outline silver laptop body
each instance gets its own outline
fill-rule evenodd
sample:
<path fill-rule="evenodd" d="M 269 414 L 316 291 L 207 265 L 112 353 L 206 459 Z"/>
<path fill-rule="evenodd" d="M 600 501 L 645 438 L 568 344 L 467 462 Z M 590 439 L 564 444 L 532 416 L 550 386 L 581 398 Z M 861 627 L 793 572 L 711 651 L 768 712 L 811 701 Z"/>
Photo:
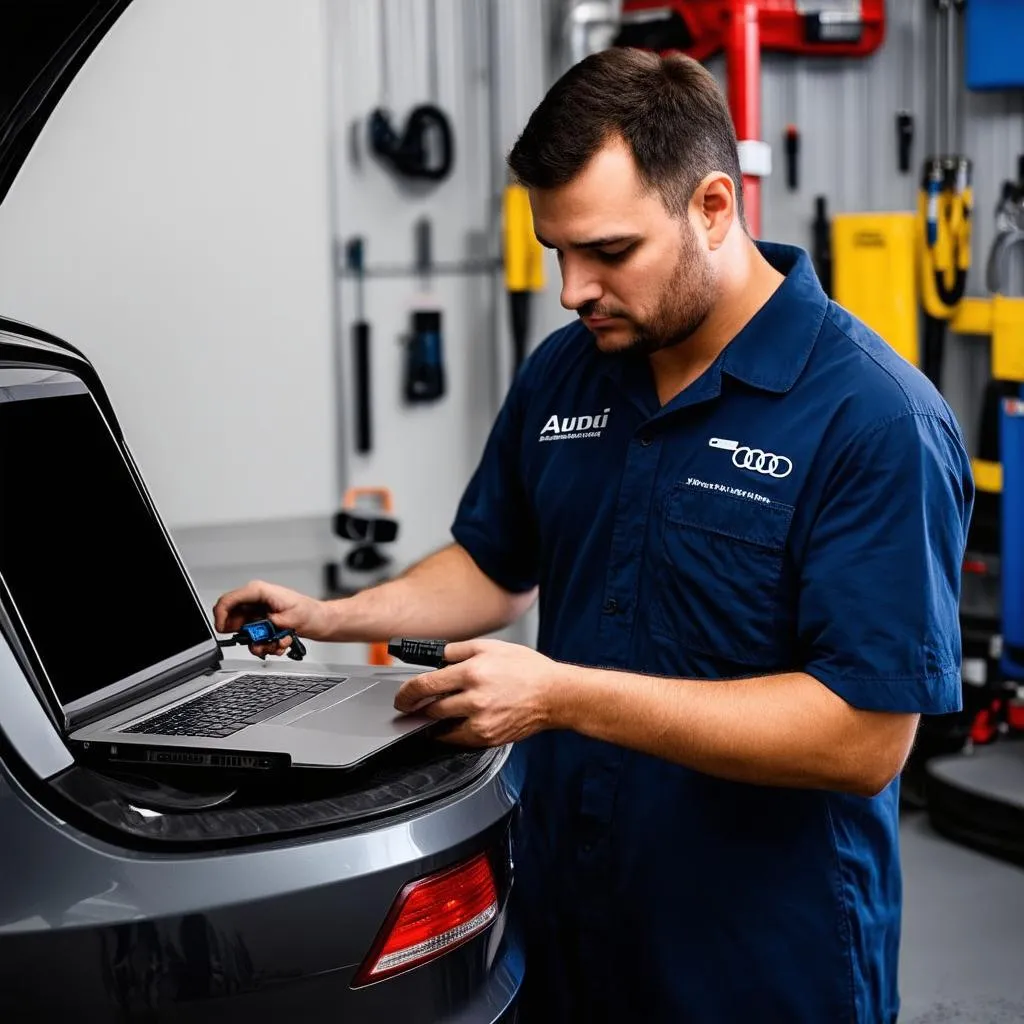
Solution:
<path fill-rule="evenodd" d="M 110 763 L 159 763 L 242 770 L 293 767 L 349 768 L 433 723 L 423 715 L 401 716 L 392 707 L 397 688 L 417 670 L 349 666 L 337 671 L 285 660 L 225 663 L 210 622 L 178 553 L 159 516 L 124 440 L 82 379 L 69 372 L 32 367 L 0 366 L 0 621 L 59 730 L 74 750 Z"/>

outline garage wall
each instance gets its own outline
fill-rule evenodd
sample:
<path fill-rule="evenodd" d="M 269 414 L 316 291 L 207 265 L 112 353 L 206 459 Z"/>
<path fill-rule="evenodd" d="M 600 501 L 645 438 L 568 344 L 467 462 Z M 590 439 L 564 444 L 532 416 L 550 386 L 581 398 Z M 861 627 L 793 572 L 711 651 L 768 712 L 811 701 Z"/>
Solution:
<path fill-rule="evenodd" d="M 343 400 L 341 430 L 350 487 L 387 487 L 393 494 L 401 533 L 389 550 L 399 568 L 450 542 L 450 526 L 457 503 L 476 466 L 511 376 L 512 354 L 501 270 L 501 196 L 506 180 L 504 156 L 547 86 L 550 60 L 550 14 L 546 0 L 329 0 L 331 141 L 334 220 L 339 270 L 336 296 Z M 450 177 L 434 184 L 400 178 L 368 149 L 367 126 L 371 111 L 382 106 L 400 131 L 413 107 L 428 101 L 443 109 L 453 129 L 455 159 Z M 411 312 L 422 307 L 441 311 L 447 389 L 440 401 L 410 405 L 402 395 Z M 360 311 L 356 280 L 344 267 L 344 249 L 353 238 L 363 239 L 366 266 L 361 311 L 371 327 L 372 449 L 364 453 L 355 451 L 352 326 Z M 530 348 L 569 318 L 558 302 L 559 284 L 556 260 L 546 253 L 547 288 L 532 303 Z M 425 278 L 415 267 L 414 235 L 418 221 L 430 222 L 434 271 Z M 500 636 L 530 642 L 536 630 L 536 611 Z"/>
<path fill-rule="evenodd" d="M 317 0 L 136 0 L 89 60 L 48 124 L 0 211 L 0 306 L 5 314 L 43 327 L 81 347 L 97 364 L 157 502 L 173 527 L 323 513 L 334 505 L 339 484 L 332 349 L 326 49 L 323 5 Z"/>
<path fill-rule="evenodd" d="M 514 4 L 469 0 L 435 0 L 437 26 L 432 28 L 430 0 L 332 0 L 333 66 L 341 70 L 332 95 L 342 119 L 364 126 L 367 114 L 385 98 L 401 120 L 414 103 L 431 97 L 427 45 L 437 40 L 440 104 L 453 114 L 461 162 L 449 182 L 416 193 L 403 187 L 370 157 L 353 155 L 349 137 L 335 138 L 338 236 L 364 235 L 370 265 L 408 266 L 412 259 L 412 224 L 421 215 L 433 218 L 436 259 L 453 262 L 496 250 L 494 198 L 500 188 L 500 159 L 565 56 L 550 52 L 564 6 L 555 0 L 527 0 Z M 935 146 L 935 13 L 930 4 L 889 3 L 886 43 L 865 60 L 808 59 L 768 53 L 762 55 L 763 137 L 773 145 L 776 171 L 764 184 L 763 236 L 810 247 L 815 196 L 826 196 L 829 212 L 914 210 L 921 164 Z M 449 510 L 473 465 L 506 380 L 502 375 L 508 350 L 502 295 L 480 275 L 438 277 L 429 284 L 444 313 L 453 394 L 438 406 L 409 409 L 400 402 L 401 334 L 420 287 L 416 279 L 368 281 L 365 304 L 375 331 L 375 411 L 387 416 L 373 454 L 349 458 L 351 481 L 364 484 L 384 483 L 395 489 L 400 511 L 416 504 L 407 532 L 412 553 L 445 541 Z M 1004 179 L 1016 174 L 1017 155 L 1024 152 L 1024 92 L 969 93 L 960 85 L 957 102 L 964 149 L 973 159 L 976 214 L 968 294 L 985 295 L 983 267 L 994 232 L 992 213 Z M 973 446 L 981 391 L 988 374 L 988 346 L 978 338 L 949 338 L 943 387 Z M 911 172 L 902 176 L 897 169 L 895 112 L 907 107 L 916 118 Z M 802 131 L 799 189 L 793 193 L 786 187 L 782 140 L 791 122 Z M 566 319 L 557 304 L 557 269 L 550 262 L 548 291 L 542 298 L 533 341 Z M 498 85 L 497 128 L 487 128 L 485 94 Z M 488 18 L 497 18 L 499 45 L 484 62 Z M 343 321 L 351 317 L 354 295 L 346 280 L 340 292 Z M 724 64 L 719 58 L 711 63 L 724 85 Z M 497 132 L 498 144 L 487 146 L 487 131 Z M 1017 285 L 1024 294 L 1024 267 Z"/>
<path fill-rule="evenodd" d="M 175 0 L 136 0 L 83 69 L 51 119 L 0 211 L 0 306 L 6 314 L 44 327 L 82 347 L 98 366 L 159 506 L 186 546 L 208 526 L 220 543 L 234 525 L 248 521 L 327 520 L 346 484 L 392 487 L 403 529 L 394 554 L 404 564 L 446 541 L 452 510 L 477 459 L 509 379 L 511 355 L 501 283 L 499 223 L 504 154 L 544 89 L 548 26 L 544 0 Z M 451 118 L 457 148 L 454 174 L 436 187 L 417 188 L 400 181 L 367 152 L 365 126 L 368 113 L 385 99 L 399 125 L 432 88 L 428 47 L 436 47 L 437 101 Z M 366 241 L 365 315 L 373 327 L 374 449 L 364 456 L 352 451 L 350 331 L 357 310 L 351 280 L 335 274 L 337 253 L 357 233 Z M 432 304 L 442 311 L 449 391 L 437 404 L 412 408 L 401 402 L 404 344 L 412 308 Z M 426 284 L 412 272 L 414 223 L 426 216 L 433 226 L 433 260 L 446 266 Z M 533 341 L 561 323 L 555 262 L 549 261 L 550 290 L 535 303 Z"/>
<path fill-rule="evenodd" d="M 886 3 L 887 39 L 879 51 L 862 61 L 795 58 L 780 54 L 764 54 L 762 68 L 762 137 L 773 145 L 774 172 L 764 185 L 762 234 L 766 237 L 810 247 L 815 195 L 826 196 L 829 212 L 916 210 L 918 181 L 925 157 L 935 151 L 936 14 L 932 3 L 898 1 Z M 985 295 L 984 266 L 994 235 L 994 211 L 1004 179 L 1016 177 L 1018 154 L 1024 153 L 1024 92 L 970 93 L 960 86 L 957 104 L 963 129 L 961 150 L 974 160 L 975 215 L 968 295 Z M 972 445 L 975 441 L 980 394 L 988 375 L 988 346 L 983 340 L 951 338 L 948 342 L 943 387 Z M 911 173 L 900 175 L 897 163 L 895 113 L 900 108 L 910 109 L 916 121 Z M 799 189 L 793 193 L 786 187 L 783 140 L 787 124 L 795 124 L 802 133 Z M 1014 291 L 1024 295 L 1024 266 L 1018 265 Z M 713 65 L 724 84 L 724 68 L 720 60 Z M 961 18 L 959 36 L 963 40 L 964 26 Z"/>
<path fill-rule="evenodd" d="M 509 382 L 511 354 L 501 282 L 499 220 L 504 154 L 544 89 L 548 31 L 544 0 L 174 0 L 135 0 L 75 80 L 44 131 L 0 210 L 0 306 L 6 315 L 43 327 L 83 348 L 100 370 L 139 464 L 206 601 L 252 572 L 315 592 L 323 562 L 344 552 L 327 527 L 345 485 L 382 485 L 393 489 L 403 530 L 392 554 L 400 567 L 448 541 L 449 521 Z M 399 125 L 431 88 L 427 45 L 437 45 L 437 101 L 451 116 L 456 144 L 455 174 L 437 187 L 417 189 L 399 181 L 366 152 L 364 126 L 368 112 L 386 98 Z M 373 326 L 374 449 L 364 456 L 352 451 L 350 329 L 356 313 L 352 282 L 336 272 L 346 240 L 362 234 L 369 268 L 364 313 Z M 404 339 L 412 309 L 426 302 L 442 310 L 449 387 L 437 404 L 412 408 L 401 402 Z M 433 259 L 448 266 L 425 283 L 411 272 L 413 224 L 426 216 L 433 226 Z M 532 342 L 564 322 L 553 260 L 548 291 L 534 304 Z M 388 84 L 381 84 L 382 31 L 387 42 Z"/>
<path fill-rule="evenodd" d="M 340 274 L 338 297 L 342 339 L 349 480 L 353 486 L 385 486 L 393 491 L 402 531 L 393 551 L 402 564 L 450 542 L 449 526 L 459 497 L 475 467 L 510 377 L 511 351 L 500 269 L 501 192 L 506 179 L 503 158 L 545 87 L 546 12 L 540 0 L 519 0 L 514 4 L 488 0 L 331 0 L 329 7 L 332 78 L 332 136 L 336 234 L 341 250 L 353 237 L 363 238 L 366 264 L 363 310 L 372 330 L 373 450 L 359 454 L 352 449 L 354 413 L 351 330 L 358 313 L 356 284 L 351 275 Z M 425 101 L 441 106 L 453 128 L 455 158 L 451 176 L 435 184 L 400 177 L 368 149 L 367 126 L 371 111 L 383 106 L 401 131 L 412 109 Z M 448 388 L 441 401 L 425 404 L 407 404 L 402 391 L 412 311 L 423 307 L 440 310 Z M 534 302 L 532 344 L 569 316 L 558 305 L 557 264 L 549 256 L 547 293 Z M 415 268 L 414 228 L 423 218 L 430 222 L 435 272 L 425 279 Z"/>
<path fill-rule="evenodd" d="M 452 510 L 477 460 L 509 378 L 510 348 L 498 260 L 503 157 L 564 56 L 551 53 L 559 4 L 544 0 L 136 0 L 64 98 L 0 211 L 0 309 L 66 337 L 88 351 L 101 370 L 140 463 L 192 566 L 225 565 L 227 583 L 287 528 L 294 546 L 279 548 L 279 565 L 304 557 L 312 565 L 338 550 L 326 527 L 345 485 L 391 487 L 403 529 L 393 554 L 402 566 L 446 542 Z M 776 172 L 765 184 L 763 235 L 808 246 L 815 195 L 827 196 L 830 211 L 912 209 L 920 163 L 932 143 L 932 5 L 888 4 L 889 34 L 882 51 L 863 61 L 810 60 L 766 54 L 763 60 L 764 136 L 775 148 Z M 977 213 L 970 292 L 983 294 L 981 268 L 992 237 L 992 207 L 1024 144 L 1024 94 L 964 95 L 965 147 L 974 158 Z M 366 150 L 366 118 L 381 103 L 402 126 L 414 103 L 435 99 L 453 121 L 457 161 L 451 178 L 422 188 L 403 182 Z M 352 448 L 351 327 L 356 315 L 355 283 L 338 265 L 347 240 L 363 237 L 368 268 L 363 310 L 372 328 L 374 449 L 359 455 Z M 442 311 L 448 390 L 438 403 L 409 407 L 400 396 L 410 311 L 427 303 Z M 971 440 L 988 357 L 982 342 L 955 341 L 947 361 L 947 392 Z M 548 287 L 535 304 L 531 344 L 567 320 L 558 303 L 558 269 L 548 256 Z M 896 173 L 894 113 L 902 105 L 915 113 L 917 131 L 911 175 Z M 784 187 L 781 141 L 788 122 L 803 131 L 800 190 Z M 425 280 L 413 270 L 413 225 L 424 217 L 432 223 L 435 273 Z M 252 520 L 258 543 L 236 527 Z"/>
<path fill-rule="evenodd" d="M 496 197 L 502 183 L 501 159 L 566 54 L 551 52 L 566 5 L 555 0 L 435 0 L 331 0 L 332 31 L 336 222 L 339 241 L 358 233 L 366 239 L 369 266 L 412 269 L 414 221 L 427 215 L 434 226 L 436 260 L 451 263 L 498 253 Z M 915 209 L 920 165 L 934 145 L 935 14 L 930 3 L 889 3 L 886 44 L 864 60 L 807 59 L 768 53 L 762 57 L 763 137 L 774 146 L 775 173 L 764 183 L 763 236 L 810 247 L 815 196 L 826 196 L 829 212 Z M 406 407 L 400 399 L 402 335 L 422 286 L 414 275 L 369 278 L 364 303 L 374 330 L 374 404 L 378 439 L 372 454 L 349 456 L 349 480 L 359 484 L 383 484 L 394 488 L 408 544 L 399 554 L 415 556 L 446 540 L 450 511 L 476 459 L 505 385 L 508 350 L 503 296 L 484 272 L 438 276 L 429 282 L 430 297 L 444 312 L 452 393 L 436 406 Z M 973 158 L 976 216 L 969 294 L 984 295 L 983 266 L 993 235 L 992 212 L 1004 178 L 1016 174 L 1017 153 L 1024 152 L 1024 93 L 970 94 L 960 86 L 958 100 L 964 148 Z M 401 124 L 412 105 L 432 97 L 428 47 L 436 44 L 439 104 L 451 114 L 456 131 L 457 163 L 452 179 L 418 191 L 405 186 L 365 152 L 365 120 L 374 107 L 385 102 Z M 945 391 L 973 445 L 980 393 L 988 374 L 988 348 L 982 340 L 951 338 L 947 347 Z M 894 113 L 905 106 L 916 118 L 911 173 L 898 174 Z M 557 267 L 548 263 L 549 288 L 540 301 L 533 342 L 566 319 L 557 302 Z M 786 187 L 782 140 L 791 122 L 802 131 L 799 189 L 793 193 Z M 356 299 L 350 280 L 342 279 L 340 313 L 347 333 Z M 719 58 L 711 63 L 724 85 L 724 64 Z M 497 48 L 491 41 L 488 24 L 497 25 Z"/>

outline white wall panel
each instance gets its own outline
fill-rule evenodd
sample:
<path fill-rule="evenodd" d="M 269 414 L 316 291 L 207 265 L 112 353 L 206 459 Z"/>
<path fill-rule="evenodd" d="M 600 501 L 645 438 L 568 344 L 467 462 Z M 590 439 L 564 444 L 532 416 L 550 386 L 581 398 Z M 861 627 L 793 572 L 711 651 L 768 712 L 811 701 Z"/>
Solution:
<path fill-rule="evenodd" d="M 321 0 L 136 0 L 94 52 L 53 114 L 0 210 L 0 310 L 77 343 L 94 361 L 111 393 L 125 431 L 164 515 L 173 527 L 329 513 L 338 488 L 331 349 L 329 192 L 326 141 L 326 57 Z"/>

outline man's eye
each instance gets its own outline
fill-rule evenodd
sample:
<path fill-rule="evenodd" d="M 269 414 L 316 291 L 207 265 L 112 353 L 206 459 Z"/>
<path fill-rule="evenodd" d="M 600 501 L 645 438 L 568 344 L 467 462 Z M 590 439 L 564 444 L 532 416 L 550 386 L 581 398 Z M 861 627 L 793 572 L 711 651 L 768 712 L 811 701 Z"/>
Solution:
<path fill-rule="evenodd" d="M 623 249 L 614 251 L 602 250 L 596 250 L 597 255 L 603 262 L 611 264 L 617 263 L 623 261 L 633 250 L 633 246 L 629 246 Z"/>

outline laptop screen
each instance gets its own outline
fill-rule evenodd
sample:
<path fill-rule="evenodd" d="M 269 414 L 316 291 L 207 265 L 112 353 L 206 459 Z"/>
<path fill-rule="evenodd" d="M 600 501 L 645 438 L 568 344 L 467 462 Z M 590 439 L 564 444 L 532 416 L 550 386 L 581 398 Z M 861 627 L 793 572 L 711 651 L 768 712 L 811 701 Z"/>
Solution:
<path fill-rule="evenodd" d="M 212 630 L 163 528 L 153 514 L 100 411 L 84 384 L 73 375 L 23 368 L 0 368 L 0 577 L 63 710 L 76 711 L 214 648 Z"/>

